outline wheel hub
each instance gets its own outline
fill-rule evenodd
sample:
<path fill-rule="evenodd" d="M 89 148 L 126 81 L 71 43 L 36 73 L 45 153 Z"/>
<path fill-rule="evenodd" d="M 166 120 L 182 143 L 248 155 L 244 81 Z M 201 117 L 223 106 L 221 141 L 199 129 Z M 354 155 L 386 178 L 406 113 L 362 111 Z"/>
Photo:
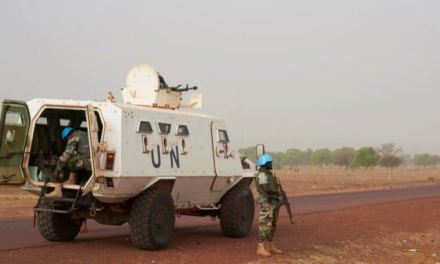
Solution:
<path fill-rule="evenodd" d="M 155 233 L 159 235 L 161 235 L 165 232 L 168 225 L 168 216 L 166 210 L 163 208 L 157 208 L 159 209 L 155 212 L 154 219 L 154 225 L 153 225 Z"/>

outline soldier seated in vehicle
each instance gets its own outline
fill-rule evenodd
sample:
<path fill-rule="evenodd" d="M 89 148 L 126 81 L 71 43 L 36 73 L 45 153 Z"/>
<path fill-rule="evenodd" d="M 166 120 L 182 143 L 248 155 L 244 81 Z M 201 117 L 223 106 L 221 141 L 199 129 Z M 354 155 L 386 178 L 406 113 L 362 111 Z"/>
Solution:
<path fill-rule="evenodd" d="M 68 142 L 63 153 L 59 158 L 56 165 L 53 175 L 55 179 L 63 178 L 64 170 L 67 167 L 70 171 L 69 178 L 62 184 L 76 184 L 75 176 L 77 171 L 82 170 L 91 171 L 90 153 L 89 144 L 88 133 L 80 130 L 75 130 L 70 127 L 66 127 L 62 132 L 62 139 Z M 55 184 L 55 190 L 50 193 L 45 195 L 45 197 L 62 197 L 62 188 L 61 184 Z"/>

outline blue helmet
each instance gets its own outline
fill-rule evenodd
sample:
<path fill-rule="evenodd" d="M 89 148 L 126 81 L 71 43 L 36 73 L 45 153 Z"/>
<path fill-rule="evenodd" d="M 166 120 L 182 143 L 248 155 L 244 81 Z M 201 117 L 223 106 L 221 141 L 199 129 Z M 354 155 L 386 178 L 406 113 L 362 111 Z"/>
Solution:
<path fill-rule="evenodd" d="M 62 134 L 62 139 L 65 140 L 65 139 L 70 132 L 74 130 L 73 129 L 72 127 L 67 127 L 63 129 Z"/>
<path fill-rule="evenodd" d="M 273 160 L 271 156 L 266 154 L 262 155 L 258 158 L 258 164 L 259 166 L 263 166 L 267 163 L 269 162 L 273 162 Z"/>

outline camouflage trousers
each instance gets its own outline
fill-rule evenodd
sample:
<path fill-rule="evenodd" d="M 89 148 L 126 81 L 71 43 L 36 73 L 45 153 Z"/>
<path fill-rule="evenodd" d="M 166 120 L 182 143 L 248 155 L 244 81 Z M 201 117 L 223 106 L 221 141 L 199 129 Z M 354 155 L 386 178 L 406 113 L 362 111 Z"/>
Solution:
<path fill-rule="evenodd" d="M 276 208 L 276 203 L 272 203 L 264 202 L 259 205 L 261 205 L 259 221 L 259 229 L 258 238 L 260 242 L 264 242 L 265 240 L 272 241 L 277 227 L 276 224 L 278 220 L 279 214 L 279 209 Z"/>
<path fill-rule="evenodd" d="M 67 168 L 72 172 L 74 172 L 81 169 L 90 170 L 91 170 L 91 164 L 90 159 L 82 159 L 78 156 L 80 155 L 73 155 L 67 162 Z"/>
<path fill-rule="evenodd" d="M 89 171 L 91 170 L 91 164 L 90 159 L 82 159 L 78 154 L 74 153 L 68 161 L 67 160 L 66 166 L 70 171 L 71 172 L 76 173 L 76 171 L 83 169 Z M 61 178 L 63 178 L 63 180 L 66 176 L 68 177 L 69 175 L 64 175 L 64 171 L 62 171 L 61 174 Z"/>

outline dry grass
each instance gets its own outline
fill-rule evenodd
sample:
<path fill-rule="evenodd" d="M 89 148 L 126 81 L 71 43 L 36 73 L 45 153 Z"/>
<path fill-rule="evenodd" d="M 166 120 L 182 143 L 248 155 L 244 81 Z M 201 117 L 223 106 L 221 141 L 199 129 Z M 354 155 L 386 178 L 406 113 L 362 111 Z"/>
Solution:
<path fill-rule="evenodd" d="M 279 170 L 275 171 L 277 175 L 280 179 L 286 192 L 291 195 L 296 195 L 316 193 L 345 192 L 395 188 L 400 188 L 436 184 L 440 184 L 440 170 L 418 170 L 411 168 L 396 169 L 392 171 L 382 168 L 375 168 L 367 170 L 357 170 L 355 171 L 336 168 L 326 168 L 322 169 L 318 168 L 299 168 L 298 171 L 292 170 Z"/>

